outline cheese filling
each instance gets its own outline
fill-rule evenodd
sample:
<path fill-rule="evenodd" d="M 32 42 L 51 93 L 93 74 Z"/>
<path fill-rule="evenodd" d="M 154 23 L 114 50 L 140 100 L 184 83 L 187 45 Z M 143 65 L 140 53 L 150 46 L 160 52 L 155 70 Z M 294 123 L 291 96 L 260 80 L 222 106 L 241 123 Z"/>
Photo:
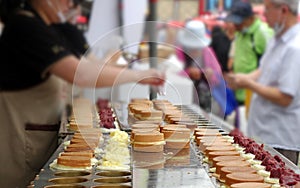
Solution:
<path fill-rule="evenodd" d="M 145 145 L 164 145 L 167 143 L 164 141 L 150 142 L 136 142 L 135 140 L 134 144 Z"/>
<path fill-rule="evenodd" d="M 166 142 L 185 142 L 186 143 L 190 141 L 190 139 L 165 139 Z"/>

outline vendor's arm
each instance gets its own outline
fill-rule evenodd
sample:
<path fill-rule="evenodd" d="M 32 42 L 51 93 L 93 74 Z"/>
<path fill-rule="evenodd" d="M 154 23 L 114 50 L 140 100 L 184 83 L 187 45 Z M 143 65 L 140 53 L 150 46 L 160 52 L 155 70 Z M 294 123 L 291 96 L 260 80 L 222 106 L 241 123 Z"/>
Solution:
<path fill-rule="evenodd" d="M 157 71 L 152 69 L 143 71 L 137 71 L 116 67 L 112 66 L 108 66 L 104 64 L 99 65 L 99 64 L 81 61 L 81 63 L 74 55 L 70 55 L 61 59 L 53 64 L 50 68 L 50 72 L 62 78 L 69 82 L 77 85 L 83 87 L 105 87 L 122 84 L 124 83 L 137 82 L 144 84 L 159 85 L 164 84 L 164 76 Z"/>

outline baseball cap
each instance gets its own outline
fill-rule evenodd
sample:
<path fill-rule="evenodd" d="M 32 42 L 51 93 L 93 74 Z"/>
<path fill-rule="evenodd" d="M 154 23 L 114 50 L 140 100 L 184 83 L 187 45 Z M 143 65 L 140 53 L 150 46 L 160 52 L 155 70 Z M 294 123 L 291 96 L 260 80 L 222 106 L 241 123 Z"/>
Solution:
<path fill-rule="evenodd" d="M 235 24 L 241 24 L 244 20 L 245 19 L 253 15 L 253 12 L 251 4 L 247 1 L 236 1 L 232 6 L 230 11 L 228 15 L 224 20 L 224 21 L 229 22 L 233 22 Z"/>

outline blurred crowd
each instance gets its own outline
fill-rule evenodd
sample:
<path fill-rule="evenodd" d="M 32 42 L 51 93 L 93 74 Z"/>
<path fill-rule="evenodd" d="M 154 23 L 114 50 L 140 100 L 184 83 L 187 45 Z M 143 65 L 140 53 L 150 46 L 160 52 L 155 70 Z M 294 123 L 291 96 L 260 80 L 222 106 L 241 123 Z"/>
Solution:
<path fill-rule="evenodd" d="M 247 125 L 245 133 L 260 142 L 270 145 L 297 165 L 300 148 L 299 145 L 300 141 L 298 136 L 300 119 L 299 92 L 300 86 L 297 82 L 299 75 L 297 71 L 300 65 L 298 60 L 300 48 L 298 44 L 300 37 L 299 33 L 300 27 L 298 20 L 298 0 L 264 0 L 264 15 L 256 15 L 250 2 L 246 1 L 238 1 L 233 4 L 227 15 L 222 20 L 221 24 L 216 24 L 220 21 L 208 22 L 201 18 L 196 18 L 185 22 L 178 33 L 175 44 L 184 54 L 178 56 L 185 63 L 185 72 L 194 82 L 200 107 L 205 110 L 225 117 L 231 113 L 236 111 L 235 126 L 239 128 L 240 119 L 246 117 Z M 219 111 L 214 111 L 214 102 L 219 106 Z M 245 112 L 238 109 L 246 107 Z"/>

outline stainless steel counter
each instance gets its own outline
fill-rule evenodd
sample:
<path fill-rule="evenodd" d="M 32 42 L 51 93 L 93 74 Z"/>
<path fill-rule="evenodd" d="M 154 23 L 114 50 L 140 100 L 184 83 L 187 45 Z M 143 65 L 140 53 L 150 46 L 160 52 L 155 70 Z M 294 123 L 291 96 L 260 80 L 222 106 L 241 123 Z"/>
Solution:
<path fill-rule="evenodd" d="M 148 160 L 149 156 L 139 156 L 133 151 L 131 151 L 131 168 L 130 170 L 132 175 L 126 176 L 126 178 L 130 178 L 131 182 L 127 183 L 123 183 L 122 187 L 149 188 L 185 188 L 202 187 L 209 188 L 218 187 L 219 183 L 213 178 L 211 178 L 208 172 L 208 166 L 201 163 L 203 156 L 198 151 L 194 143 L 192 141 L 187 155 L 178 160 L 179 159 L 173 160 L 175 155 L 169 154 L 167 150 L 163 153 L 154 155 Z M 217 129 L 225 135 L 233 129 L 233 126 L 227 123 L 221 119 L 213 115 L 207 114 L 201 110 L 197 105 L 190 105 L 188 106 L 179 106 L 183 111 L 194 119 L 198 127 L 204 127 Z M 33 181 L 34 187 L 43 187 L 49 185 L 54 185 L 54 183 L 50 183 L 49 179 L 60 177 L 54 174 L 59 172 L 57 171 L 49 169 L 49 165 L 58 155 L 63 149 L 63 145 L 60 146 L 57 150 L 45 165 L 34 182 Z M 102 176 L 97 175 L 100 171 L 94 168 L 86 173 L 88 174 L 80 174 L 75 177 L 85 179 L 85 182 L 79 182 L 71 185 L 74 185 L 84 187 L 105 187 L 106 183 L 98 183 L 94 180 Z M 120 128 L 125 131 L 131 131 L 130 124 L 128 119 L 127 104 L 121 103 L 117 103 L 113 105 Z M 288 168 L 295 170 L 298 174 L 300 172 L 299 168 L 273 149 L 265 145 L 265 150 L 269 151 L 272 154 L 281 156 Z M 149 160 L 154 165 L 144 165 L 149 163 Z M 71 139 L 67 135 L 66 140 Z"/>
<path fill-rule="evenodd" d="M 133 168 L 133 176 L 135 177 L 133 183 L 133 187 L 140 188 L 191 188 L 196 187 L 211 188 L 215 187 L 208 176 L 206 170 L 200 167 L 167 167 L 169 168 L 164 168 L 160 170 L 153 170 Z"/>

